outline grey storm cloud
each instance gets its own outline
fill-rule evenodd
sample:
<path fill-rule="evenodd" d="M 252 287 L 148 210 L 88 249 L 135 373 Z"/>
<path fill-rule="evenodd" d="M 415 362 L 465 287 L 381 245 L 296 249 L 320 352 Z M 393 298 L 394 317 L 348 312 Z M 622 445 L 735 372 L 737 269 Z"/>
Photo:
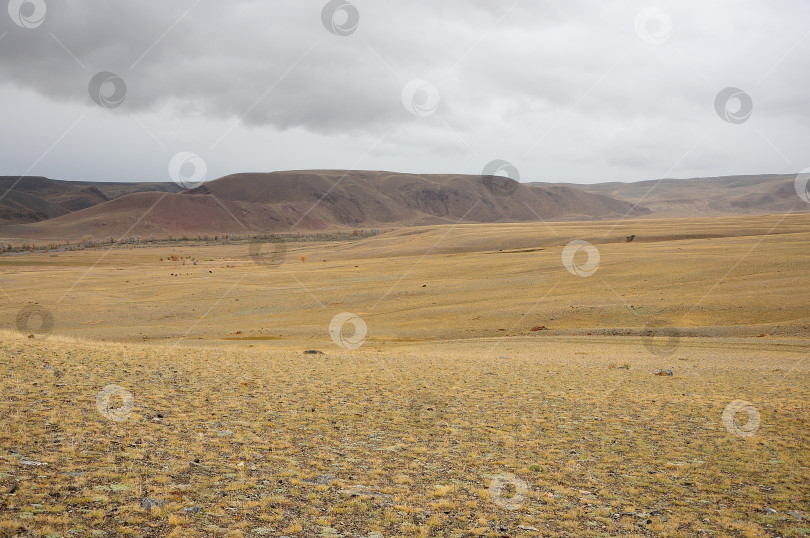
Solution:
<path fill-rule="evenodd" d="M 726 87 L 742 87 L 754 101 L 753 119 L 773 122 L 768 128 L 807 138 L 809 43 L 805 21 L 810 20 L 810 5 L 801 0 L 690 2 L 585 1 L 500 3 L 481 0 L 388 2 L 352 1 L 360 22 L 341 36 L 329 31 L 321 19 L 326 1 L 193 0 L 152 2 L 113 0 L 11 0 L 9 17 L 0 15 L 0 86 L 33 92 L 53 103 L 95 107 L 87 89 L 93 76 L 102 71 L 117 74 L 126 85 L 125 99 L 110 113 L 121 115 L 159 113 L 285 130 L 299 128 L 319 136 L 379 135 L 399 122 L 405 125 L 379 151 L 412 151 L 421 142 L 489 155 L 511 147 L 513 160 L 535 157 L 560 161 L 549 169 L 562 170 L 567 162 L 592 158 L 596 172 L 602 165 L 652 173 L 683 149 L 678 143 L 696 140 L 707 127 L 723 128 L 714 110 L 715 96 Z M 402 90 L 414 79 L 429 81 L 439 93 L 435 112 L 418 119 L 403 106 Z M 426 159 L 422 168 L 430 170 L 453 164 Z M 39 4 L 47 7 L 42 20 L 32 20 Z M 430 97 L 421 93 L 409 97 L 417 104 Z M 344 13 L 336 13 L 335 24 L 347 24 Z M 17 6 L 21 18 L 14 18 L 11 7 Z"/>

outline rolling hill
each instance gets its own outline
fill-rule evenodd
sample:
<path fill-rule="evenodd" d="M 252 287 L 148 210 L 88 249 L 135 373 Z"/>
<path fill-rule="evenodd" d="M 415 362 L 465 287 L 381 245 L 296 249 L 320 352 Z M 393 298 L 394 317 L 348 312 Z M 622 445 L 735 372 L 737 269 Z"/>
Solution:
<path fill-rule="evenodd" d="M 41 177 L 0 177 L 0 238 L 14 240 L 74 240 L 89 236 L 100 239 L 125 236 L 157 237 L 205 234 L 338 230 L 457 223 L 527 222 L 618 219 L 624 217 L 675 217 L 748 215 L 810 210 L 810 206 L 796 195 L 793 175 L 730 176 L 714 178 L 666 179 L 628 183 L 614 182 L 584 185 L 556 183 L 491 184 L 491 178 L 469 175 L 421 175 L 371 171 L 322 170 L 232 174 L 185 191 L 173 183 L 103 183 L 58 181 Z"/>
<path fill-rule="evenodd" d="M 64 215 L 100 204 L 115 198 L 136 192 L 155 191 L 177 192 L 181 189 L 172 183 L 133 183 L 60 181 L 38 176 L 0 176 L 0 225 L 37 222 Z"/>
<path fill-rule="evenodd" d="M 3 227 L 0 233 L 4 238 L 76 239 L 89 235 L 99 238 L 139 235 L 143 237 L 191 234 L 244 233 L 384 227 L 465 222 L 522 222 L 548 220 L 588 220 L 647 215 L 648 210 L 601 194 L 590 193 L 565 185 L 542 186 L 513 183 L 506 193 L 488 187 L 486 177 L 463 175 L 417 175 L 380 172 L 332 171 L 300 171 L 230 175 L 181 192 L 136 192 L 37 223 Z"/>
<path fill-rule="evenodd" d="M 747 214 L 782 213 L 788 211 L 807 211 L 810 207 L 797 196 L 794 184 L 795 174 L 731 176 L 711 178 L 667 179 L 625 183 L 616 182 L 587 185 L 577 185 L 576 187 L 590 193 L 599 194 L 642 205 L 650 210 L 652 215 L 658 217 L 725 216 Z"/>

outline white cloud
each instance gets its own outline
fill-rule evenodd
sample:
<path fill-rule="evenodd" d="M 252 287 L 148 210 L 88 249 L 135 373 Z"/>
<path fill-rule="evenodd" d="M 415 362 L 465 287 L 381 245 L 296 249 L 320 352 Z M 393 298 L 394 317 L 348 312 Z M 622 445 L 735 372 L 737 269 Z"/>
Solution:
<path fill-rule="evenodd" d="M 167 160 L 178 151 L 192 151 L 207 158 L 211 175 L 281 169 L 356 167 L 405 171 L 478 173 L 484 163 L 499 157 L 517 164 L 525 181 L 590 181 L 650 179 L 661 175 L 686 176 L 792 171 L 806 168 L 810 157 L 797 141 L 807 139 L 808 95 L 806 91 L 810 42 L 804 22 L 810 19 L 810 5 L 800 1 L 655 2 L 672 20 L 672 35 L 658 46 L 636 36 L 635 16 L 647 3 L 612 1 L 503 4 L 479 1 L 385 3 L 356 0 L 361 19 L 357 32 L 343 38 L 330 34 L 321 23 L 322 1 L 169 1 L 154 5 L 124 1 L 82 2 L 50 2 L 43 25 L 29 30 L 0 15 L 0 49 L 3 174 L 23 174 L 77 116 L 89 114 L 31 173 L 74 179 L 165 180 Z M 730 127 L 715 115 L 713 104 L 716 93 L 727 86 L 741 87 L 753 97 L 754 113 L 747 123 Z M 121 108 L 102 110 L 87 96 L 89 78 L 101 70 L 115 72 L 127 82 L 127 96 Z M 427 79 L 442 93 L 436 114 L 416 119 L 401 104 L 401 89 L 412 79 Z M 711 134 L 689 153 L 707 131 Z"/>

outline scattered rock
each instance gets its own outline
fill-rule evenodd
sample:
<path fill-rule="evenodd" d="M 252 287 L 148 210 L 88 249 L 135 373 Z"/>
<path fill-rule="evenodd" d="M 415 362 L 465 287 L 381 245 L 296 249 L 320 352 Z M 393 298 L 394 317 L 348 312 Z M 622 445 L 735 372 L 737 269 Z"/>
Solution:
<path fill-rule="evenodd" d="M 660 369 L 656 371 L 654 375 L 659 376 L 673 376 L 673 370 L 671 369 Z"/>
<path fill-rule="evenodd" d="M 32 466 L 47 466 L 48 464 L 44 462 L 40 462 L 28 459 L 21 458 L 19 461 L 20 466 L 21 465 Z"/>
<path fill-rule="evenodd" d="M 305 349 L 304 354 L 315 355 L 322 355 L 323 353 L 322 351 L 316 350 L 306 350 Z"/>
<path fill-rule="evenodd" d="M 520 525 L 516 528 L 527 531 L 539 532 L 541 531 L 537 528 L 529 526 L 524 525 Z"/>
<path fill-rule="evenodd" d="M 801 513 L 796 511 L 787 511 L 786 513 L 791 516 L 795 518 L 800 520 L 804 520 L 805 518 L 804 514 Z"/>
<path fill-rule="evenodd" d="M 765 513 L 769 515 L 774 515 L 778 513 L 776 510 L 769 507 L 766 507 L 764 510 Z"/>
<path fill-rule="evenodd" d="M 549 330 L 546 326 L 542 325 L 540 325 L 532 328 L 531 331 L 534 332 Z"/>
<path fill-rule="evenodd" d="M 377 492 L 366 486 L 359 485 L 349 488 L 339 490 L 339 493 L 353 497 L 365 496 L 385 503 L 390 505 L 390 496 Z"/>
<path fill-rule="evenodd" d="M 143 498 L 141 501 L 141 507 L 146 510 L 150 512 L 152 508 L 157 507 L 161 507 L 165 505 L 164 501 L 151 498 Z"/>
<path fill-rule="evenodd" d="M 321 474 L 323 475 L 318 475 L 314 477 L 304 480 L 305 483 L 315 485 L 327 485 L 335 481 L 336 477 L 330 474 Z"/>
<path fill-rule="evenodd" d="M 631 242 L 635 239 L 636 235 L 629 235 L 631 236 L 626 236 L 626 242 Z"/>
<path fill-rule="evenodd" d="M 188 507 L 183 508 L 181 511 L 185 513 L 199 513 L 203 511 L 202 507 L 196 504 L 195 505 Z"/>

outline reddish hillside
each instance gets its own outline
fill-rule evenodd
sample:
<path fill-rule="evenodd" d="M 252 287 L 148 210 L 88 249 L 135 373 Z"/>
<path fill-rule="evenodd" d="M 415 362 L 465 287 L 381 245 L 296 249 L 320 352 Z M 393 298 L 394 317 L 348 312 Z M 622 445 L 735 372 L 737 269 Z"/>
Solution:
<path fill-rule="evenodd" d="M 630 210 L 633 216 L 645 215 L 648 211 L 640 207 L 632 211 L 629 203 L 598 194 L 589 193 L 567 186 L 515 185 L 515 192 L 497 194 L 488 189 L 482 176 L 448 175 L 416 175 L 385 172 L 343 171 L 294 171 L 259 174 L 234 174 L 205 184 L 198 188 L 177 193 L 150 192 L 130 194 L 86 209 L 34 224 L 4 227 L 0 232 L 4 238 L 76 239 L 89 235 L 99 238 L 128 236 L 165 237 L 169 235 L 272 232 L 299 230 L 344 229 L 461 222 L 515 222 L 547 220 L 599 219 L 621 217 Z"/>
<path fill-rule="evenodd" d="M 783 213 L 789 211 L 809 211 L 810 206 L 797 195 L 795 184 L 796 174 L 732 176 L 709 178 L 667 179 L 625 183 L 614 182 L 589 185 L 571 185 L 587 192 L 606 195 L 617 199 L 640 204 L 648 208 L 655 217 L 715 216 L 749 214 Z"/>
<path fill-rule="evenodd" d="M 118 197 L 135 192 L 160 191 L 176 192 L 180 190 L 174 183 L 126 183 L 62 181 L 36 176 L 0 176 L 0 225 L 29 223 L 42 221 L 94 206 Z"/>

